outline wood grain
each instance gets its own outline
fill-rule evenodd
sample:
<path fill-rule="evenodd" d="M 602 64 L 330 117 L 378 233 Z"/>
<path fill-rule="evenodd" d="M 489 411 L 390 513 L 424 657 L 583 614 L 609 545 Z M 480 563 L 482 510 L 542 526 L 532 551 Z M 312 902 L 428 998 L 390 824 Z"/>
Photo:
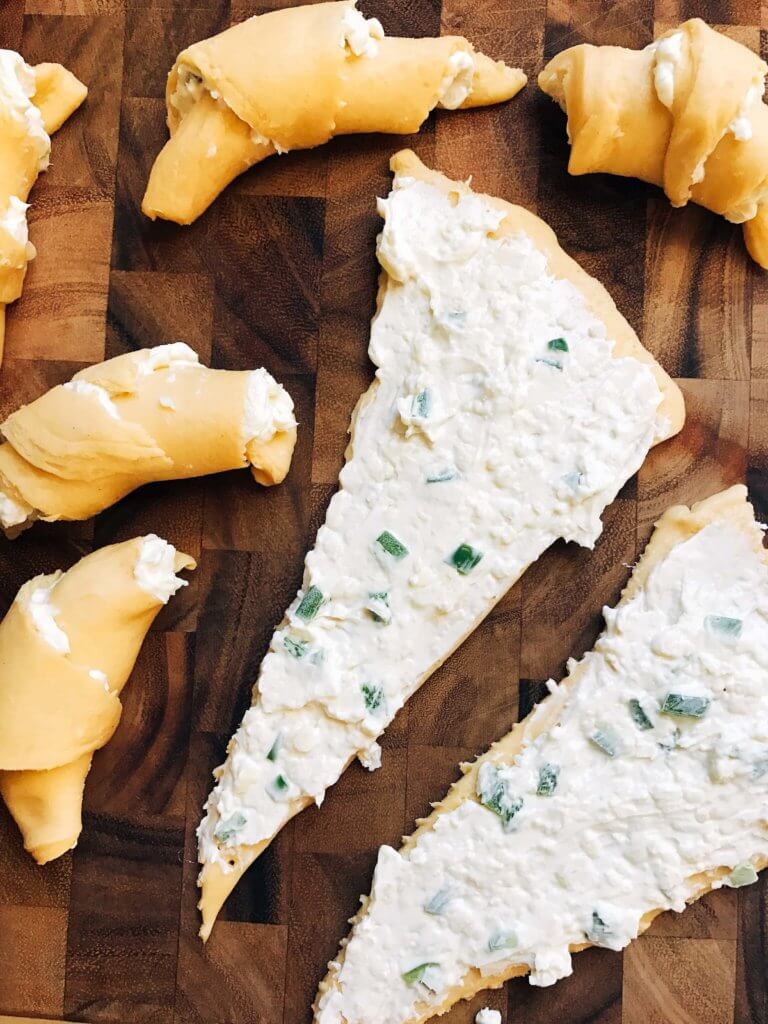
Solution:
<path fill-rule="evenodd" d="M 433 117 L 412 144 L 427 162 L 538 212 L 554 226 L 565 248 L 605 282 L 622 310 L 685 390 L 689 422 L 680 437 L 653 453 L 604 516 L 605 531 L 594 553 L 556 544 L 397 718 L 385 737 L 383 767 L 373 777 L 353 765 L 320 808 L 307 811 L 285 829 L 232 896 L 207 948 L 197 940 L 195 829 L 215 765 L 244 709 L 271 631 L 301 579 L 303 555 L 322 519 L 341 465 L 350 411 L 372 376 L 365 349 L 377 278 L 375 197 L 388 189 L 387 159 L 405 140 L 377 137 L 339 139 L 318 150 L 269 161 L 241 179 L 190 229 L 147 222 L 138 209 L 152 159 L 165 138 L 163 92 L 166 74 L 178 49 L 237 20 L 292 0 L 0 0 L 0 46 L 19 49 L 29 61 L 62 60 L 89 84 L 90 100 L 54 139 L 52 166 L 33 191 L 32 236 L 39 249 L 22 299 L 8 314 L 7 359 L 0 378 L 0 417 L 91 362 L 139 347 L 183 338 L 216 367 L 265 366 L 291 389 L 301 425 L 296 459 L 284 486 L 260 491 L 244 473 L 140 491 L 91 523 L 36 528 L 14 543 L 0 542 L 0 614 L 30 575 L 70 565 L 90 548 L 154 529 L 200 559 L 193 582 L 158 619 L 127 690 L 121 729 L 97 758 L 87 784 L 84 835 L 75 853 L 42 870 L 23 854 L 12 820 L 0 809 L 0 1015 L 1 1022 L 40 1018 L 112 1024 L 307 1024 L 313 991 L 370 880 L 378 844 L 396 842 L 456 777 L 458 763 L 501 735 L 543 695 L 543 680 L 594 642 L 603 603 L 614 601 L 657 516 L 673 501 L 692 501 L 745 478 L 761 516 L 768 519 L 768 280 L 745 257 L 739 229 L 697 208 L 674 212 L 657 191 L 635 182 L 606 177 L 569 178 L 563 117 L 533 84 L 544 58 L 577 41 L 642 46 L 677 19 L 701 15 L 754 47 L 768 45 L 768 6 L 752 0 L 361 0 L 394 33 L 464 32 L 489 53 L 525 67 L 533 83 L 507 107 Z M 664 917 L 622 956 L 599 949 L 578 956 L 573 977 L 542 991 L 520 981 L 452 1011 L 445 1024 L 468 1024 L 482 1004 L 500 1009 L 506 1024 L 767 1024 L 768 882 L 755 887 L 713 894 L 680 916 Z"/>

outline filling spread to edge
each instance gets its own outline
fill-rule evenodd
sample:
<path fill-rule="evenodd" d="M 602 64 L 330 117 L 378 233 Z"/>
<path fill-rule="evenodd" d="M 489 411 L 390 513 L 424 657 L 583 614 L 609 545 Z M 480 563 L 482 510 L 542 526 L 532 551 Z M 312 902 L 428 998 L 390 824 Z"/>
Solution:
<path fill-rule="evenodd" d="M 505 762 L 502 751 L 481 763 L 473 796 L 445 813 L 404 852 L 381 847 L 368 907 L 345 949 L 343 964 L 331 964 L 334 983 L 320 1000 L 320 1024 L 400 1024 L 433 1003 L 437 1008 L 473 967 L 485 975 L 498 975 L 509 965 L 528 965 L 531 985 L 549 985 L 572 972 L 569 947 L 586 942 L 619 951 L 637 935 L 644 915 L 655 909 L 682 911 L 701 886 L 700 872 L 728 869 L 713 885 L 739 887 L 758 880 L 756 868 L 768 854 L 768 567 L 743 531 L 720 519 L 677 546 L 651 571 L 645 587 L 614 609 L 604 609 L 606 629 L 578 666 L 578 681 L 566 691 L 554 725 Z"/>
<path fill-rule="evenodd" d="M 363 400 L 354 425 L 353 452 L 306 563 L 304 585 L 275 634 L 260 670 L 256 698 L 231 742 L 199 829 L 200 860 L 229 870 L 234 848 L 271 838 L 304 802 L 320 801 L 355 755 L 372 770 L 380 761 L 376 739 L 425 677 L 454 649 L 537 557 L 559 537 L 591 546 L 601 531 L 600 513 L 642 463 L 657 431 L 661 394 L 650 368 L 634 359 L 613 357 L 613 343 L 575 285 L 550 273 L 545 255 L 525 233 L 495 235 L 504 214 L 481 196 L 466 192 L 452 199 L 433 186 L 401 175 L 379 209 L 386 222 L 378 242 L 378 258 L 390 277 L 372 328 L 370 354 L 378 369 L 376 389 Z"/>

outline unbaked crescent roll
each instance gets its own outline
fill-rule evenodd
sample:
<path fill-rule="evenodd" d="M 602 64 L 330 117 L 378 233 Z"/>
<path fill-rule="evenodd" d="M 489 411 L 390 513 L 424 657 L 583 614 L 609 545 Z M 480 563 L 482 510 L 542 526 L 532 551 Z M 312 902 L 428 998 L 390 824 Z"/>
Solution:
<path fill-rule="evenodd" d="M 73 75 L 59 64 L 41 64 L 34 68 L 29 66 L 17 52 L 0 49 L 0 362 L 3 354 L 5 326 L 5 306 L 20 297 L 28 263 L 35 255 L 34 246 L 29 242 L 26 214 L 28 207 L 26 201 L 39 173 L 48 168 L 51 148 L 50 137 L 85 100 L 88 89 Z"/>
<path fill-rule="evenodd" d="M 153 534 L 95 551 L 66 572 L 36 577 L 23 585 L 0 627 L 0 793 L 21 830 L 25 847 L 41 865 L 73 848 L 80 833 L 83 788 L 94 752 L 104 746 L 116 730 L 122 710 L 119 695 L 133 668 L 144 638 L 159 611 L 185 582 L 174 575 L 178 570 L 195 568 L 194 560 Z"/>
<path fill-rule="evenodd" d="M 557 54 L 538 75 L 539 86 L 567 112 L 570 149 L 569 172 L 574 175 L 603 172 L 638 178 L 663 187 L 673 206 L 681 207 L 691 200 L 742 226 L 749 253 L 761 267 L 768 269 L 768 109 L 762 102 L 767 65 L 749 49 L 710 28 L 701 19 L 690 19 L 640 51 L 610 46 L 579 45 Z"/>
<path fill-rule="evenodd" d="M 526 84 L 525 74 L 477 52 L 465 38 L 457 36 L 417 39 L 385 37 L 381 24 L 356 10 L 356 0 L 344 0 L 280 10 L 256 16 L 216 36 L 190 46 L 180 54 L 170 74 L 166 94 L 170 139 L 154 163 L 142 207 L 144 214 L 188 225 L 201 215 L 233 178 L 272 154 L 319 146 L 336 135 L 366 132 L 414 134 L 436 105 L 452 109 L 494 104 L 510 99 Z"/>
<path fill-rule="evenodd" d="M 151 482 L 196 477 L 250 466 L 255 479 L 266 486 L 282 482 L 289 468 L 297 434 L 291 397 L 264 369 L 245 371 L 214 370 L 201 365 L 195 352 L 182 342 L 122 355 L 77 373 L 74 378 L 14 413 L 0 427 L 6 443 L 0 445 L 0 526 L 13 536 L 38 518 L 48 521 L 86 519 L 107 508 L 138 487 Z"/>

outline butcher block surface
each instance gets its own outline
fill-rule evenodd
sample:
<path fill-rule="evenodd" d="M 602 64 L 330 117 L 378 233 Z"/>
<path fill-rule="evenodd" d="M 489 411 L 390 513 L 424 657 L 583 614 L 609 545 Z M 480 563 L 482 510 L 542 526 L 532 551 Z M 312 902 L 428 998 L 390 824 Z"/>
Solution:
<path fill-rule="evenodd" d="M 246 472 L 144 489 L 90 523 L 34 527 L 13 543 L 0 539 L 0 615 L 29 576 L 67 567 L 95 547 L 154 531 L 197 558 L 200 568 L 158 619 L 123 695 L 124 715 L 116 736 L 96 757 L 86 788 L 83 834 L 75 852 L 42 869 L 25 854 L 12 819 L 0 810 L 0 1020 L 47 1019 L 128 1024 L 306 1024 L 318 981 L 370 882 L 378 845 L 398 841 L 457 776 L 457 766 L 506 732 L 544 693 L 543 681 L 592 645 L 601 626 L 601 606 L 615 601 L 659 514 L 673 502 L 692 502 L 736 482 L 747 482 L 760 519 L 768 519 L 768 279 L 747 258 L 739 229 L 695 206 L 674 212 L 657 189 L 615 177 L 568 178 L 564 117 L 534 84 L 543 60 L 582 41 L 639 47 L 681 19 L 699 15 L 755 50 L 767 50 L 768 8 L 747 0 L 361 0 L 364 14 L 379 16 L 390 35 L 462 33 L 490 55 L 526 69 L 530 85 L 504 107 L 432 116 L 419 137 L 344 137 L 314 151 L 273 158 L 238 180 L 192 228 L 148 222 L 139 209 L 150 165 L 166 136 L 163 95 L 166 75 L 181 48 L 277 4 L 268 0 L 8 0 L 0 3 L 0 46 L 19 50 L 28 62 L 62 61 L 90 87 L 88 102 L 53 139 L 52 166 L 33 189 L 29 231 L 38 250 L 21 300 L 9 309 L 6 357 L 0 376 L 0 417 L 94 362 L 140 347 L 184 339 L 217 368 L 266 367 L 292 393 L 300 426 L 295 461 L 284 485 L 262 490 Z M 245 709 L 272 630 L 300 585 L 303 559 L 336 486 L 351 410 L 373 376 L 366 349 L 377 279 L 375 197 L 389 190 L 388 159 L 402 145 L 411 145 L 427 164 L 537 212 L 554 227 L 564 248 L 605 284 L 646 345 L 681 385 L 688 410 L 683 434 L 655 450 L 604 515 L 605 530 L 594 552 L 557 543 L 398 715 L 384 739 L 383 767 L 371 775 L 355 763 L 318 808 L 294 818 L 230 897 L 207 947 L 197 939 L 195 827 L 216 766 Z M 768 1022 L 768 881 L 711 894 L 681 915 L 664 915 L 622 955 L 597 948 L 577 955 L 572 978 L 539 990 L 520 980 L 452 1010 L 445 1024 L 468 1024 L 483 1004 L 500 1009 L 504 1024 L 761 1024 Z"/>

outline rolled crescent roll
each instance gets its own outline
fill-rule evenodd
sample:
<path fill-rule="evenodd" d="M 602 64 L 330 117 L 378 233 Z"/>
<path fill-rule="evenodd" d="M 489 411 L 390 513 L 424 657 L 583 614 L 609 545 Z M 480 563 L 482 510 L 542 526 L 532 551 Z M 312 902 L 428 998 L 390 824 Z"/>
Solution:
<path fill-rule="evenodd" d="M 297 434 L 291 397 L 263 368 L 253 371 L 214 370 L 201 365 L 195 352 L 182 342 L 122 355 L 77 373 L 70 382 L 59 386 L 11 415 L 0 427 L 6 442 L 0 446 L 0 526 L 13 536 L 36 520 L 84 520 L 107 508 L 138 487 L 151 482 L 189 478 L 250 466 L 254 478 L 264 486 L 282 482 L 289 468 Z"/>
<path fill-rule="evenodd" d="M 741 222 L 749 254 L 762 268 L 768 268 L 768 111 L 762 100 L 768 65 L 749 49 L 716 31 L 699 19 L 690 19 L 641 50 L 582 44 L 559 53 L 539 74 L 538 85 L 566 111 L 571 152 L 568 170 L 574 176 L 598 171 L 637 178 L 662 187 L 674 207 L 693 201 L 737 224 Z"/>
<path fill-rule="evenodd" d="M 116 730 L 122 710 L 119 696 L 132 671 L 144 638 L 159 611 L 185 582 L 174 575 L 178 570 L 195 568 L 194 560 L 153 534 L 101 549 L 84 558 L 68 571 L 36 577 L 23 585 L 0 627 L 0 793 L 21 830 L 25 847 L 41 865 L 73 848 L 80 833 L 83 788 L 94 752 L 104 746 Z"/>
<path fill-rule="evenodd" d="M 154 163 L 142 207 L 146 216 L 188 224 L 200 216 L 234 178 L 270 155 L 322 145 L 336 135 L 369 132 L 414 134 L 436 106 L 452 109 L 495 104 L 512 98 L 527 82 L 524 73 L 475 51 L 470 42 L 459 36 L 417 39 L 385 37 L 379 20 L 365 18 L 356 8 L 356 0 L 343 0 L 275 11 L 249 19 L 212 38 L 194 44 L 180 54 L 169 76 L 166 95 L 170 139 Z"/>
<path fill-rule="evenodd" d="M 59 64 L 41 64 L 34 68 L 27 65 L 19 54 L 9 50 L 0 50 L 0 362 L 3 352 L 5 325 L 5 306 L 20 297 L 28 263 L 35 255 L 35 248 L 29 240 L 26 215 L 28 207 L 26 201 L 39 173 L 48 168 L 51 148 L 50 137 L 85 100 L 88 90 L 74 75 Z"/>

